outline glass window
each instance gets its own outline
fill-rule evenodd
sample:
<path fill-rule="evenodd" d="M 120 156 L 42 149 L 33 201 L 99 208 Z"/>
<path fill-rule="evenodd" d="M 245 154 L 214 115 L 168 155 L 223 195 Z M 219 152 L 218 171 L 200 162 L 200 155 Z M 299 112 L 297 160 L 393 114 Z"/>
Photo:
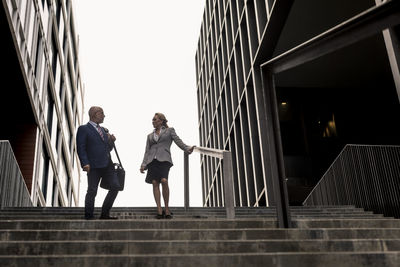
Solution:
<path fill-rule="evenodd" d="M 75 93 L 74 89 L 72 85 L 74 80 L 73 77 L 74 77 L 73 73 L 74 71 L 71 65 L 70 60 L 68 60 L 68 71 L 66 77 L 67 75 L 68 84 L 69 88 L 69 94 L 70 98 L 69 102 L 71 105 L 72 108 L 73 106 L 73 105 L 75 97 Z"/>
<path fill-rule="evenodd" d="M 62 194 L 64 197 L 64 199 L 67 199 L 68 180 L 67 175 L 65 159 L 65 157 L 64 153 L 62 153 L 61 158 L 59 172 L 59 179 L 61 187 Z"/>
<path fill-rule="evenodd" d="M 58 159 L 58 152 L 57 154 L 58 148 L 58 128 L 57 117 L 56 112 L 54 112 L 53 117 L 53 123 L 51 137 L 51 144 L 53 152 L 54 158 L 56 163 Z"/>
<path fill-rule="evenodd" d="M 75 44 L 74 42 L 75 38 L 75 33 L 73 25 L 73 20 L 71 17 L 70 22 L 70 32 L 69 41 L 71 50 L 72 62 L 74 62 L 74 68 L 76 67 L 75 65 L 77 61 L 75 60 L 77 59 L 76 54 L 77 56 Z"/>
<path fill-rule="evenodd" d="M 42 152 L 42 160 L 43 162 L 42 167 L 41 169 L 42 173 L 39 177 L 39 184 L 41 187 L 42 192 L 45 199 L 46 201 L 47 197 L 48 180 L 49 168 L 49 157 L 45 145 L 43 145 Z"/>
<path fill-rule="evenodd" d="M 21 24 L 23 29 L 25 30 L 25 27 L 26 13 L 28 5 L 30 5 L 33 3 L 30 1 L 20 1 L 19 12 Z"/>
<path fill-rule="evenodd" d="M 59 41 L 60 45 L 64 43 L 63 41 L 64 35 L 64 27 L 65 29 L 64 22 L 64 17 L 62 11 L 60 14 L 59 26 L 58 24 Z M 64 48 L 59 48 L 62 49 Z"/>
<path fill-rule="evenodd" d="M 47 114 L 46 119 L 48 130 L 51 138 L 52 131 L 53 119 L 54 107 L 54 103 L 53 96 L 52 96 L 50 84 L 49 83 L 47 87 L 48 89 L 47 96 L 47 100 L 45 106 L 45 114 Z"/>
<path fill-rule="evenodd" d="M 40 37 L 37 42 L 36 51 L 35 57 L 30 58 L 35 66 L 35 68 L 34 68 L 37 85 L 39 84 L 40 74 L 40 57 L 42 48 L 42 44 L 41 39 Z"/>
<path fill-rule="evenodd" d="M 71 139 L 71 133 L 69 125 L 69 121 L 67 113 L 68 113 L 67 107 L 65 107 L 63 117 L 64 117 L 63 122 L 63 129 L 65 140 L 67 145 L 68 153 L 70 149 Z"/>
<path fill-rule="evenodd" d="M 39 95 L 39 99 L 42 100 L 42 97 L 44 89 L 45 84 L 45 80 L 47 77 L 47 69 L 45 65 L 45 57 L 43 49 L 42 45 L 39 54 L 39 56 L 37 60 L 37 65 L 36 80 L 38 87 Z"/>
<path fill-rule="evenodd" d="M 45 34 L 46 40 L 47 38 L 48 29 L 49 21 L 49 10 L 47 2 L 47 0 L 43 0 L 43 13 L 42 17 L 43 29 Z"/>
<path fill-rule="evenodd" d="M 53 169 L 51 165 L 49 165 L 48 173 L 48 177 L 51 177 L 51 179 L 48 179 L 47 187 L 47 191 L 45 196 L 46 202 L 46 206 L 52 206 L 53 193 L 54 185 L 54 173 Z"/>
<path fill-rule="evenodd" d="M 52 198 L 52 206 L 56 207 L 59 206 L 58 197 L 58 188 L 55 175 L 53 179 L 53 185 L 52 196 L 51 200 Z"/>
<path fill-rule="evenodd" d="M 53 31 L 50 46 L 49 56 L 50 62 L 51 67 L 52 65 L 53 74 L 54 79 L 56 76 L 57 65 L 58 53 L 57 45 L 55 36 Z"/>
<path fill-rule="evenodd" d="M 61 70 L 60 63 L 58 57 L 57 58 L 56 62 L 56 66 L 55 83 L 55 89 L 59 91 L 61 86 L 62 86 L 61 81 Z"/>
<path fill-rule="evenodd" d="M 63 98 L 63 94 L 65 89 L 65 83 L 63 79 L 62 77 L 61 80 L 59 87 L 55 87 L 58 88 L 58 94 L 60 102 L 62 102 Z"/>
<path fill-rule="evenodd" d="M 27 29 L 28 29 L 25 33 L 27 41 L 27 45 L 28 51 L 31 57 L 32 57 L 36 47 L 33 45 L 37 35 L 38 29 L 37 24 L 35 18 L 35 10 L 33 6 L 32 6 L 29 11 L 29 13 L 27 23 Z"/>

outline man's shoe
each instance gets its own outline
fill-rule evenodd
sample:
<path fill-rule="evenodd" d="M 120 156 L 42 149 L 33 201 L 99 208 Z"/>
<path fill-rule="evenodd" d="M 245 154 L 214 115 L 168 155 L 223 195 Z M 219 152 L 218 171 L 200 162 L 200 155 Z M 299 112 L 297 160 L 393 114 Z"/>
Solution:
<path fill-rule="evenodd" d="M 119 219 L 117 217 L 113 217 L 109 215 L 101 215 L 99 219 L 110 220 L 114 220 Z"/>
<path fill-rule="evenodd" d="M 95 220 L 95 217 L 93 216 L 85 216 L 85 220 Z"/>

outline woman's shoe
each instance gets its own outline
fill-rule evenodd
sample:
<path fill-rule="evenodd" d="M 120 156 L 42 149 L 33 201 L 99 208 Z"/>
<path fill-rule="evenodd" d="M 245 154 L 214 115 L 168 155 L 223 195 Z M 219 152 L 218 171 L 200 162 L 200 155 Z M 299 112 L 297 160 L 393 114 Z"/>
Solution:
<path fill-rule="evenodd" d="M 173 217 L 172 216 L 172 212 L 168 213 L 170 214 L 165 214 L 165 218 L 168 219 L 172 219 Z"/>
<path fill-rule="evenodd" d="M 156 218 L 159 219 L 163 219 L 165 217 L 165 213 L 166 212 L 162 211 L 162 214 L 158 214 L 157 212 Z"/>

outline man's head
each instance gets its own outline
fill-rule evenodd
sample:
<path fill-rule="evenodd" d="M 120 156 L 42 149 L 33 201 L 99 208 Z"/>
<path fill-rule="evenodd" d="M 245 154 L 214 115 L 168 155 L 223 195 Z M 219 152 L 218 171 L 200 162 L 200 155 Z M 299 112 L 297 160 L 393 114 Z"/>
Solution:
<path fill-rule="evenodd" d="M 105 116 L 102 108 L 97 106 L 92 106 L 89 110 L 89 116 L 90 120 L 98 124 L 102 123 L 104 120 L 104 118 Z"/>

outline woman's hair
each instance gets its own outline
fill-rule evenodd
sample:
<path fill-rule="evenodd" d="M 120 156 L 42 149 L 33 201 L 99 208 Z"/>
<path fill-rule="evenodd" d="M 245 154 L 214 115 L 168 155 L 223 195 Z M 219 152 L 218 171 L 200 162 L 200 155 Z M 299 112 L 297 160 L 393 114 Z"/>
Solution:
<path fill-rule="evenodd" d="M 168 120 L 166 118 L 164 114 L 158 112 L 154 114 L 156 115 L 154 116 L 157 116 L 162 122 L 162 126 L 166 127 L 164 128 L 169 128 L 168 123 L 167 125 Z"/>

